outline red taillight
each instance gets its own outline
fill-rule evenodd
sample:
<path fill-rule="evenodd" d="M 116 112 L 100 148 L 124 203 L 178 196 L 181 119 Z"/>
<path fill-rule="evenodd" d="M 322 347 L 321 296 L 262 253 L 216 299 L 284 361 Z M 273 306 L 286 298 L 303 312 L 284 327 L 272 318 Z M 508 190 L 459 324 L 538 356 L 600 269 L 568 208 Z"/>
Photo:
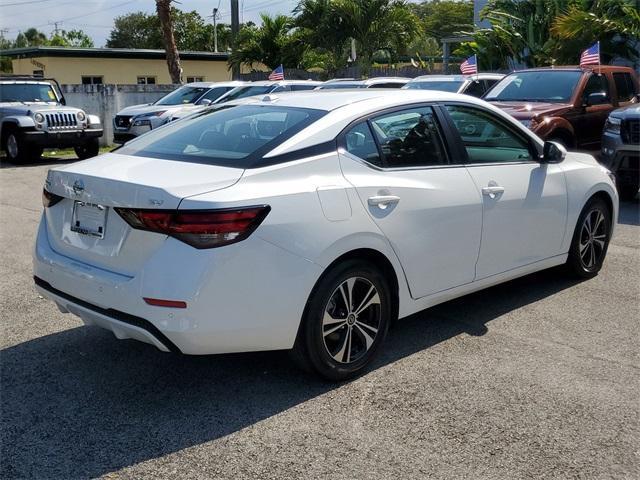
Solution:
<path fill-rule="evenodd" d="M 270 211 L 270 206 L 253 206 L 232 209 L 179 211 L 126 209 L 120 208 L 115 209 L 124 220 L 135 229 L 145 230 L 170 235 L 198 249 L 212 248 L 230 244 L 240 241 L 248 237 L 259 225 Z"/>
<path fill-rule="evenodd" d="M 171 308 L 187 308 L 186 302 L 182 301 L 168 300 L 151 298 L 143 297 L 144 301 L 149 305 L 156 306 Z"/>
<path fill-rule="evenodd" d="M 57 195 L 47 191 L 47 190 L 43 188 L 42 195 L 42 201 L 44 208 L 48 208 L 56 204 L 61 201 L 64 197 L 60 196 Z"/>

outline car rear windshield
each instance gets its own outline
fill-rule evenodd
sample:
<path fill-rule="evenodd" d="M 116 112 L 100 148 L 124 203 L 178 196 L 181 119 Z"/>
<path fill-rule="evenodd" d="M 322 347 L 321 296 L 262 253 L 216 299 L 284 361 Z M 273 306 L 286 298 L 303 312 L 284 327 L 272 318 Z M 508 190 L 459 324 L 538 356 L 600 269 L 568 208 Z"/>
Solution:
<path fill-rule="evenodd" d="M 502 101 L 545 102 L 568 102 L 571 98 L 576 87 L 582 75 L 581 71 L 545 70 L 541 71 L 529 71 L 513 73 L 507 76 L 493 87 L 484 97 L 485 100 Z"/>
<path fill-rule="evenodd" d="M 446 80 L 435 80 L 431 81 L 413 81 L 406 84 L 404 88 L 409 89 L 414 89 L 435 90 L 451 92 L 457 92 L 462 85 L 464 81 Z"/>
<path fill-rule="evenodd" d="M 249 87 L 238 87 L 233 91 L 229 92 L 229 94 L 224 96 L 220 100 L 224 102 L 252 96 L 265 94 L 271 92 L 274 88 L 274 86 L 251 86 Z"/>
<path fill-rule="evenodd" d="M 18 83 L 14 84 L 4 84 L 0 85 L 0 102 L 52 102 L 57 103 L 57 98 L 53 89 L 49 84 L 21 83 L 23 84 Z"/>
<path fill-rule="evenodd" d="M 217 108 L 213 108 L 150 132 L 129 142 L 115 152 L 121 154 L 241 168 L 256 167 L 260 158 L 285 140 L 323 116 L 327 112 L 319 110 L 268 105 L 250 105 L 228 106 L 223 105 Z"/>
<path fill-rule="evenodd" d="M 194 103 L 210 88 L 204 87 L 183 86 L 157 101 L 155 105 L 176 105 Z"/>

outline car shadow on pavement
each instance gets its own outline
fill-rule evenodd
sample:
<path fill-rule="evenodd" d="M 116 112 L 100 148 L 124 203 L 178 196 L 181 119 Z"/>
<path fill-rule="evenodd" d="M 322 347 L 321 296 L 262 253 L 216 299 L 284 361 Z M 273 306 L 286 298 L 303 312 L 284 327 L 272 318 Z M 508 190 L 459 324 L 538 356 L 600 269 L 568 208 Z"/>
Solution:
<path fill-rule="evenodd" d="M 640 226 L 640 203 L 637 199 L 633 201 L 621 202 L 619 212 L 618 223 L 623 224 L 629 225 Z"/>
<path fill-rule="evenodd" d="M 109 333 L 94 327 L 80 327 L 32 340 L 0 351 L 2 422 L 0 445 L 0 478 L 81 478 L 98 476 L 222 437 L 266 419 L 341 386 L 324 382 L 293 367 L 285 352 L 273 352 L 193 357 L 162 353 L 150 346 L 132 341 L 118 341 Z M 504 314 L 577 284 L 554 269 L 532 275 L 446 303 L 402 320 L 390 332 L 384 351 L 372 368 L 377 369 L 464 333 L 476 336 L 486 334 L 489 322 Z"/>

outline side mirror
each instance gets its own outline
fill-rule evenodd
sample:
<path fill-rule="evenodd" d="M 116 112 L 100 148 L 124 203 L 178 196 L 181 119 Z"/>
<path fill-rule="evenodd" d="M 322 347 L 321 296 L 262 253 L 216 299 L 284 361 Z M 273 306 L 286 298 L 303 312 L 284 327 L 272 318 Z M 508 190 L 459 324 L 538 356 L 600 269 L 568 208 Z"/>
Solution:
<path fill-rule="evenodd" d="M 586 99 L 586 106 L 591 106 L 604 104 L 609 103 L 609 100 L 607 94 L 603 92 L 596 92 L 588 95 Z"/>
<path fill-rule="evenodd" d="M 61 95 L 60 99 L 59 100 L 60 104 L 66 106 L 66 101 L 65 97 Z"/>
<path fill-rule="evenodd" d="M 213 103 L 212 102 L 212 101 L 208 99 L 202 99 L 199 103 L 200 105 L 204 106 L 208 106 Z"/>
<path fill-rule="evenodd" d="M 559 163 L 563 161 L 565 157 L 567 152 L 564 146 L 559 143 L 551 141 L 545 141 L 543 149 L 542 163 Z"/>

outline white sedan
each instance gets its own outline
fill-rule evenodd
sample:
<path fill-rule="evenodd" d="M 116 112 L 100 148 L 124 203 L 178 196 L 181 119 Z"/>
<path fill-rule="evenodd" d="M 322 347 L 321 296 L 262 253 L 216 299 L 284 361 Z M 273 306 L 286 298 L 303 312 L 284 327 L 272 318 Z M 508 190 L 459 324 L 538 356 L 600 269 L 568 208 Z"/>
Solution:
<path fill-rule="evenodd" d="M 539 270 L 563 264 L 574 274 L 590 278 L 601 269 L 618 212 L 618 197 L 610 173 L 587 154 L 567 153 L 561 146 L 543 142 L 515 120 L 482 100 L 454 93 L 404 90 L 364 90 L 274 94 L 231 102 L 147 134 L 106 155 L 49 170 L 43 194 L 44 208 L 34 253 L 34 272 L 37 291 L 56 302 L 61 311 L 76 314 L 87 324 L 109 328 L 119 339 L 132 338 L 155 345 L 159 350 L 195 354 L 291 349 L 295 361 L 329 379 L 342 380 L 363 371 L 380 350 L 391 322 L 434 305 Z"/>

